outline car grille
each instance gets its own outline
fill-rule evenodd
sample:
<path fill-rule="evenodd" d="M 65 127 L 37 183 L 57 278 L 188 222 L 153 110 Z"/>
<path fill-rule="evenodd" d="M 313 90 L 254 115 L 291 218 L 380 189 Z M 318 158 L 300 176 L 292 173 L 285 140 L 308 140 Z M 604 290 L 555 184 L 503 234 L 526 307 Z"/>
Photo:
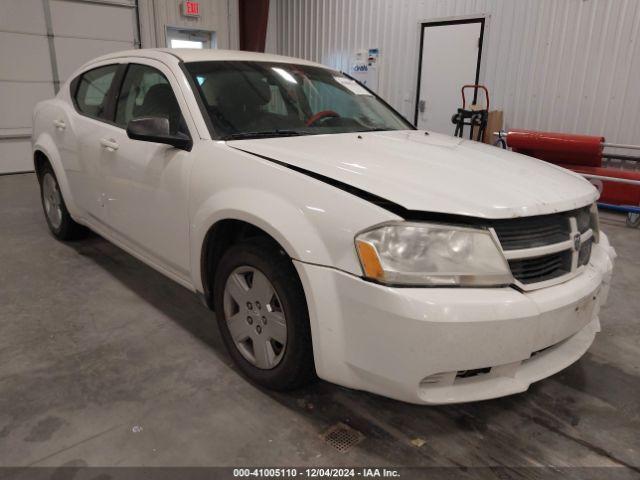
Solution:
<path fill-rule="evenodd" d="M 561 281 L 589 263 L 593 239 L 593 232 L 591 228 L 591 216 L 589 206 L 574 211 L 542 216 L 493 221 L 490 226 L 494 231 L 501 245 L 515 279 L 526 290 L 549 284 L 553 280 Z"/>
<path fill-rule="evenodd" d="M 566 250 L 557 253 L 536 257 L 515 260 L 511 260 L 509 263 L 513 276 L 524 284 L 529 284 L 543 281 L 555 278 L 570 273 L 571 269 L 572 251 Z"/>
<path fill-rule="evenodd" d="M 496 221 L 493 226 L 504 250 L 514 250 L 537 247 L 561 242 L 567 240 L 570 230 L 569 216 L 561 214 L 547 216 L 537 217 L 526 217 L 517 219 Z"/>

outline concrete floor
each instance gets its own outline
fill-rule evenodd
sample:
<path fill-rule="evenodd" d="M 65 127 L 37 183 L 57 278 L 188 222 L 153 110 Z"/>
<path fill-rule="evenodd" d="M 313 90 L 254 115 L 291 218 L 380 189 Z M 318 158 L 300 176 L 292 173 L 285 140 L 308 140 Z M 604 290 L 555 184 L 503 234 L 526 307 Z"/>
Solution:
<path fill-rule="evenodd" d="M 619 254 L 610 299 L 601 316 L 603 330 L 586 356 L 562 373 L 532 386 L 526 393 L 502 399 L 465 405 L 434 407 L 413 406 L 321 382 L 308 389 L 288 394 L 277 394 L 254 387 L 235 370 L 219 338 L 212 315 L 194 295 L 97 236 L 72 244 L 59 243 L 49 234 L 40 207 L 35 175 L 0 176 L 0 466 L 98 465 L 103 466 L 240 465 L 519 466 L 627 466 L 616 471 L 636 475 L 640 469 L 640 230 L 624 227 L 624 217 L 603 213 L 602 224 Z M 365 434 L 365 441 L 344 455 L 322 441 L 321 434 L 337 422 L 345 422 Z"/>

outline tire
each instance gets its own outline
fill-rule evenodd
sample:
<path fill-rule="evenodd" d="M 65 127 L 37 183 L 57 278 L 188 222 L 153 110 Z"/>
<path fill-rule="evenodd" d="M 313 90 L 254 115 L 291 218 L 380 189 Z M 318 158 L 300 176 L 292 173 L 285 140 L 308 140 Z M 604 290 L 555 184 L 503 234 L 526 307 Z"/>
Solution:
<path fill-rule="evenodd" d="M 50 230 L 55 237 L 62 241 L 74 240 L 84 237 L 87 231 L 85 227 L 77 223 L 71 218 L 61 193 L 57 178 L 51 166 L 48 163 L 43 166 L 39 176 L 41 199 L 44 215 Z"/>
<path fill-rule="evenodd" d="M 289 257 L 268 239 L 253 239 L 236 244 L 225 252 L 218 265 L 214 279 L 214 300 L 217 322 L 225 344 L 233 360 L 249 379 L 267 388 L 280 391 L 290 390 L 304 386 L 316 379 L 307 304 L 299 277 Z M 284 336 L 282 330 L 284 324 Z"/>

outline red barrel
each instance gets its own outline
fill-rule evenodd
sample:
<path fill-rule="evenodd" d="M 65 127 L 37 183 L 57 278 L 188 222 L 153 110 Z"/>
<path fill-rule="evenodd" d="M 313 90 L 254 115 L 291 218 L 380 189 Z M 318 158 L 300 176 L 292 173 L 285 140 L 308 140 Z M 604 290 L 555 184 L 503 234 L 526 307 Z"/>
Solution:
<path fill-rule="evenodd" d="M 507 135 L 507 144 L 513 151 L 537 158 L 583 174 L 617 178 L 640 181 L 640 172 L 630 171 L 610 167 L 602 168 L 602 160 L 604 137 L 523 130 L 510 130 Z M 592 178 L 591 182 L 601 191 L 600 201 L 616 205 L 640 205 L 640 186 Z"/>
<path fill-rule="evenodd" d="M 526 130 L 510 130 L 507 135 L 507 144 L 514 151 L 556 164 L 601 167 L 602 157 L 604 137 L 568 134 L 549 132 L 541 132 Z"/>

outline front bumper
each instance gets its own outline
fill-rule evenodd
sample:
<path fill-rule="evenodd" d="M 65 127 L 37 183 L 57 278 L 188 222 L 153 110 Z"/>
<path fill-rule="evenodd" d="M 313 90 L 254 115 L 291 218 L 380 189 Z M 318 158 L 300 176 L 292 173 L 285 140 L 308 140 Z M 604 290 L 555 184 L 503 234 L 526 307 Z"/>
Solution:
<path fill-rule="evenodd" d="M 607 297 L 615 253 L 603 233 L 600 243 L 594 246 L 590 263 L 581 275 L 559 285 L 525 293 L 511 288 L 392 288 L 378 285 L 330 268 L 294 262 L 301 277 L 309 305 L 316 369 L 319 376 L 327 381 L 413 403 L 424 404 L 443 404 L 488 399 L 525 391 L 530 384 L 553 374 L 573 363 L 586 352 L 600 328 L 598 313 Z"/>

